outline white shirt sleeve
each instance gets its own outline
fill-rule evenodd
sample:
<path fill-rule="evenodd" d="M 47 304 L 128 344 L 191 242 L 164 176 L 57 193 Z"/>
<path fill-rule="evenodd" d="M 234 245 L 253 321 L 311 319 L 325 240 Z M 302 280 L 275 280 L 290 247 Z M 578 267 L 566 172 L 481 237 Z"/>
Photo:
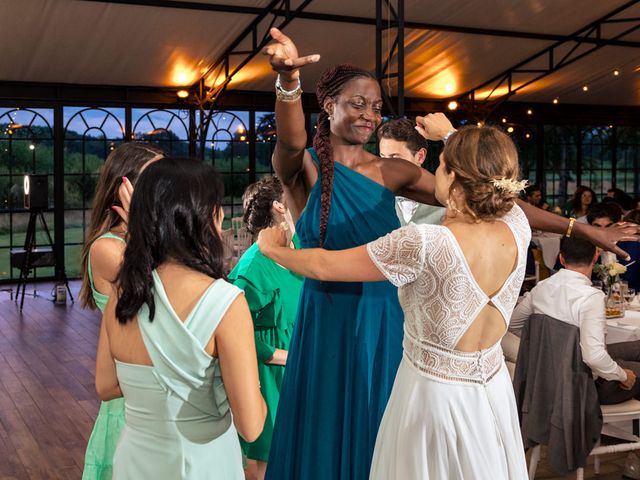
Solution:
<path fill-rule="evenodd" d="M 511 316 L 508 330 L 518 336 L 521 336 L 521 331 L 525 323 L 533 313 L 533 296 L 531 292 L 527 292 L 515 308 Z"/>
<path fill-rule="evenodd" d="M 607 380 L 625 381 L 627 375 L 620 366 L 611 358 L 606 349 L 605 338 L 605 333 L 606 323 L 604 307 L 604 294 L 601 292 L 596 292 L 584 300 L 579 308 L 580 328 L 580 343 L 583 360 L 591 369 L 594 374 Z"/>

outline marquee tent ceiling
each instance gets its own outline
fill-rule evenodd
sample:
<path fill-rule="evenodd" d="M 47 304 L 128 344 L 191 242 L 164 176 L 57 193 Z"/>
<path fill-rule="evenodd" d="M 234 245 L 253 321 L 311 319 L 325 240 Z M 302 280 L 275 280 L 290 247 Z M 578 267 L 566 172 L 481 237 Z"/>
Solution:
<path fill-rule="evenodd" d="M 61 83 L 65 84 L 170 87 L 190 85 L 217 59 L 256 16 L 257 10 L 270 4 L 270 0 L 179 0 L 171 1 L 5 0 L 0 3 L 0 26 L 6 41 L 0 52 L 0 81 Z M 635 22 L 615 23 L 602 29 L 602 38 L 611 38 L 623 30 L 640 23 L 640 2 L 620 0 L 405 0 L 405 19 L 408 25 L 405 31 L 405 96 L 432 99 L 452 98 L 474 88 L 554 43 L 552 35 L 568 36 L 620 6 L 632 5 L 615 18 L 635 18 Z M 640 32 L 640 28 L 621 38 L 634 46 L 606 46 L 530 85 L 513 97 L 513 101 L 550 102 L 557 97 L 564 103 L 611 105 L 640 105 Z M 355 17 L 360 24 L 296 17 L 284 31 L 295 40 L 302 54 L 319 53 L 322 57 L 320 64 L 305 68 L 302 86 L 309 90 L 324 68 L 335 63 L 349 62 L 375 70 L 375 27 L 362 19 L 375 19 L 375 0 L 313 0 L 303 11 L 309 14 L 324 14 Z M 242 69 L 230 84 L 229 89 L 272 91 L 274 78 L 265 59 L 259 54 Z M 549 35 L 532 35 L 528 38 L 447 31 L 443 26 L 468 27 Z M 419 23 L 437 25 L 436 29 L 408 28 Z M 302 0 L 291 0 L 293 8 Z M 383 41 L 386 47 L 391 41 L 390 36 Z M 222 5 L 234 11 L 222 12 Z M 239 13 L 246 6 L 250 13 Z"/>

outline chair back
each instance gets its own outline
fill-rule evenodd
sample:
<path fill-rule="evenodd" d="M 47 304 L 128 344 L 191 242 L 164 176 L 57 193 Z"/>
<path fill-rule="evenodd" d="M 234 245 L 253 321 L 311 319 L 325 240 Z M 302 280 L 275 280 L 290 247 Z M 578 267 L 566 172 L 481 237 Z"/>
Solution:
<path fill-rule="evenodd" d="M 582 360 L 578 327 L 542 314 L 535 314 L 530 317 L 523 328 L 514 376 L 514 386 L 524 445 L 526 449 L 540 444 L 548 446 L 547 458 L 550 465 L 558 474 L 563 475 L 584 466 L 589 454 L 598 441 L 602 425 L 602 416 L 591 371 Z"/>

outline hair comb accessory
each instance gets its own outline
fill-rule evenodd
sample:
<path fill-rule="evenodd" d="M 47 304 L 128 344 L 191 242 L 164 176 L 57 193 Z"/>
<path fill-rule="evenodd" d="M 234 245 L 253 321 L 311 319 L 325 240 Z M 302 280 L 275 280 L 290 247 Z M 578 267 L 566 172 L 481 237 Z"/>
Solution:
<path fill-rule="evenodd" d="M 526 188 L 529 183 L 527 179 L 519 181 L 514 179 L 503 177 L 499 179 L 491 179 L 491 183 L 496 189 L 500 190 L 505 193 L 513 195 L 517 195 Z"/>

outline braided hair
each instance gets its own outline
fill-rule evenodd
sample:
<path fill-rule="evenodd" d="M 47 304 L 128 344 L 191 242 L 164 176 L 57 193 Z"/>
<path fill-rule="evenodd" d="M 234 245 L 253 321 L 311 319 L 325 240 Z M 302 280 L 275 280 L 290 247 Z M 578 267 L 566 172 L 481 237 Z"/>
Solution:
<path fill-rule="evenodd" d="M 349 64 L 341 64 L 326 70 L 322 75 L 316 87 L 316 95 L 321 110 L 318 116 L 317 127 L 313 142 L 313 146 L 320 161 L 321 181 L 321 204 L 320 227 L 320 247 L 324 246 L 331 200 L 334 168 L 333 151 L 330 139 L 330 128 L 329 115 L 324 109 L 324 103 L 327 98 L 335 99 L 340 94 L 344 87 L 350 80 L 363 77 L 376 80 L 373 75 L 367 71 Z"/>

